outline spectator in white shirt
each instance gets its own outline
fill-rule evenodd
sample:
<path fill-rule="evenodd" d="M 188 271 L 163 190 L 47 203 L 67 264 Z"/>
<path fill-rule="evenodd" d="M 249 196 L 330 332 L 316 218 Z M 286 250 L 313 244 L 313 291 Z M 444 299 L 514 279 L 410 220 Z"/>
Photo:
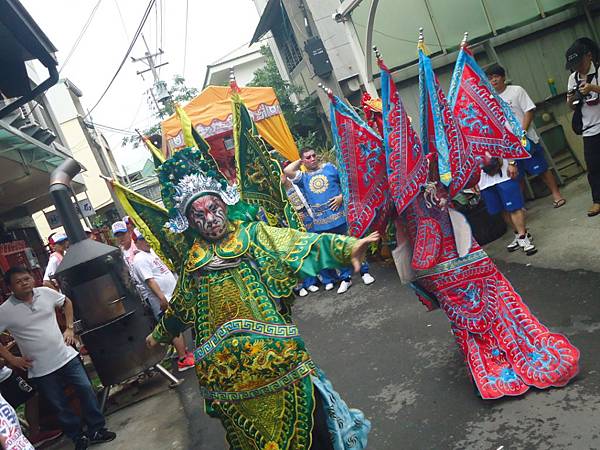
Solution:
<path fill-rule="evenodd" d="M 153 252 L 142 234 L 139 230 L 135 229 L 134 234 L 136 245 L 138 250 L 134 256 L 133 261 L 133 271 L 134 275 L 137 279 L 142 295 L 149 304 L 157 321 L 161 318 L 162 314 L 167 310 L 174 291 L 176 286 L 176 279 L 174 275 L 159 257 Z M 194 355 L 186 351 L 185 342 L 183 336 L 179 335 L 173 339 L 172 343 L 176 350 L 178 357 L 178 371 L 185 371 L 195 366 Z"/>
<path fill-rule="evenodd" d="M 49 238 L 49 243 L 53 249 L 53 251 L 50 256 L 43 278 L 43 286 L 59 291 L 59 287 L 53 278 L 57 269 L 60 264 L 69 245 L 69 243 L 67 235 L 63 233 L 57 233 Z"/>
<path fill-rule="evenodd" d="M 553 198 L 553 205 L 555 209 L 565 205 L 566 201 L 562 196 L 555 178 L 550 170 L 546 160 L 543 146 L 533 124 L 536 106 L 523 87 L 516 85 L 506 85 L 506 73 L 504 68 L 498 64 L 494 64 L 486 70 L 489 81 L 499 95 L 510 107 L 526 134 L 529 145 L 530 158 L 517 160 L 516 164 L 519 171 L 519 176 L 522 180 L 527 174 L 540 177 L 550 191 Z"/>
<path fill-rule="evenodd" d="M 62 294 L 46 287 L 34 288 L 34 277 L 28 269 L 14 266 L 5 273 L 5 282 L 11 289 L 13 293 L 0 307 L 0 332 L 8 330 L 15 340 L 22 354 L 20 357 L 13 355 L 4 345 L 0 344 L 0 357 L 4 358 L 11 367 L 27 371 L 29 379 L 43 396 L 48 400 L 57 411 L 59 420 L 66 435 L 74 441 L 76 450 L 86 449 L 89 444 L 112 441 L 116 435 L 105 428 L 105 420 L 98 403 L 96 395 L 76 351 L 72 346 L 75 341 L 73 326 L 73 307 L 71 301 Z M 64 383 L 74 388 L 81 405 L 84 422 L 87 426 L 87 431 L 83 431 L 81 418 L 72 411 L 64 391 Z M 58 325 L 55 312 L 55 308 L 63 308 L 68 328 L 62 334 Z"/>
<path fill-rule="evenodd" d="M 569 106 L 579 118 L 579 130 L 577 134 L 583 135 L 584 155 L 588 173 L 588 180 L 591 190 L 593 204 L 586 213 L 590 217 L 600 214 L 600 85 L 598 72 L 600 64 L 600 56 L 597 44 L 589 38 L 581 38 L 576 40 L 566 52 L 566 66 L 571 72 L 568 82 L 567 102 Z M 573 125 L 577 121 L 573 120 Z"/>
<path fill-rule="evenodd" d="M 131 266 L 134 256 L 137 251 L 137 247 L 133 241 L 131 232 L 123 221 L 118 221 L 113 223 L 111 227 L 112 233 L 116 240 L 123 253 L 124 258 L 127 264 Z"/>

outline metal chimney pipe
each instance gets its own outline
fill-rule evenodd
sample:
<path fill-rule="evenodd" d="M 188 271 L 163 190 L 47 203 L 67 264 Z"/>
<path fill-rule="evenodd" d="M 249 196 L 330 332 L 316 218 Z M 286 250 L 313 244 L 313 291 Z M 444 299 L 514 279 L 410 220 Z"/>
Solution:
<path fill-rule="evenodd" d="M 71 244 L 85 240 L 87 237 L 72 202 L 70 194 L 71 189 L 70 185 L 72 178 L 78 174 L 82 168 L 80 164 L 72 158 L 68 158 L 51 173 L 50 178 L 50 186 L 49 191 L 62 222 L 64 228 Z"/>

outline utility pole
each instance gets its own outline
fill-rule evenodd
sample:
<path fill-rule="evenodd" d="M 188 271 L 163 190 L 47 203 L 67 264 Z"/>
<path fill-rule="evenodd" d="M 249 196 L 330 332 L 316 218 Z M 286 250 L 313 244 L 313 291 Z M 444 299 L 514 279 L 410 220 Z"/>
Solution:
<path fill-rule="evenodd" d="M 151 53 L 144 35 L 142 34 L 143 41 L 146 47 L 146 51 L 143 57 L 136 58 L 132 57 L 132 62 L 143 62 L 149 68 L 135 72 L 143 78 L 143 73 L 151 72 L 154 80 L 153 86 L 150 90 L 150 94 L 161 117 L 164 115 L 163 110 L 164 106 L 170 101 L 170 95 L 168 91 L 166 83 L 160 79 L 157 69 L 168 64 L 167 62 L 156 64 L 155 58 L 165 53 L 163 50 L 159 48 L 157 53 Z"/>

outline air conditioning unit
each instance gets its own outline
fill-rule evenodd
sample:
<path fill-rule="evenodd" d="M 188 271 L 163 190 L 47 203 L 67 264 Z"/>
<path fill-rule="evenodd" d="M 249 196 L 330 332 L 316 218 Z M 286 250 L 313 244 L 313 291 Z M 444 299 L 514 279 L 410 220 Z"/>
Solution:
<path fill-rule="evenodd" d="M 309 57 L 309 60 L 313 68 L 315 75 L 321 78 L 327 78 L 331 75 L 333 68 L 325 48 L 322 41 L 319 37 L 315 36 L 307 40 L 304 48 Z"/>

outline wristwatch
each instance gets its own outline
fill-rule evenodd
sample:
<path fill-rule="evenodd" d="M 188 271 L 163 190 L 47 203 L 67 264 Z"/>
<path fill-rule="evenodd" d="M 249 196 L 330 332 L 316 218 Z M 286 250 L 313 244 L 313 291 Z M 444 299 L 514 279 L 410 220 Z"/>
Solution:
<path fill-rule="evenodd" d="M 514 161 L 509 161 L 508 164 L 512 166 L 516 166 L 516 162 Z"/>

